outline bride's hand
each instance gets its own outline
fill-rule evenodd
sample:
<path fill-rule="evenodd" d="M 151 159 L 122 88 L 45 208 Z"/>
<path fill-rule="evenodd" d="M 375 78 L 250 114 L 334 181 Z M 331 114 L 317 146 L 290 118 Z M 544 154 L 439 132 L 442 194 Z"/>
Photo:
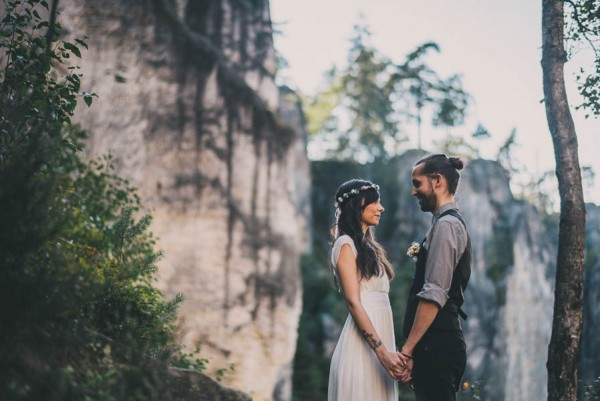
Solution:
<path fill-rule="evenodd" d="M 382 351 L 377 350 L 376 354 L 380 362 L 390 376 L 396 380 L 400 378 L 404 372 L 403 363 L 397 352 L 390 352 L 384 347 L 380 347 Z"/>

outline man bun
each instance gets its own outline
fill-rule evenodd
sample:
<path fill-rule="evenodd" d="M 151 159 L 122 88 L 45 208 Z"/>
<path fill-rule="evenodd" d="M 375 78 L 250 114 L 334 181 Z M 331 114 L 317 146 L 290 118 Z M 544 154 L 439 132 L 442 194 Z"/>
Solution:
<path fill-rule="evenodd" d="M 423 164 L 420 173 L 424 175 L 435 174 L 440 174 L 444 176 L 448 183 L 448 189 L 451 195 L 454 195 L 457 188 L 459 179 L 460 177 L 458 171 L 464 167 L 463 161 L 457 157 L 448 157 L 442 153 L 435 154 L 427 154 L 416 162 L 415 166 Z"/>
<path fill-rule="evenodd" d="M 450 157 L 448 158 L 450 163 L 456 170 L 460 170 L 463 169 L 464 165 L 463 161 L 460 158 L 456 157 Z"/>

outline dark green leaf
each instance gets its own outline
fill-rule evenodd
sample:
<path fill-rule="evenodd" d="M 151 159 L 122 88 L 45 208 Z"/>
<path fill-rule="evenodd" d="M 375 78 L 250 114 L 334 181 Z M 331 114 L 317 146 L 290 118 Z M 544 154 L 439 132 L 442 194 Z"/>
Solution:
<path fill-rule="evenodd" d="M 115 74 L 114 77 L 116 82 L 119 83 L 126 83 L 126 78 L 122 76 L 119 74 Z"/>
<path fill-rule="evenodd" d="M 63 44 L 64 48 L 70 51 L 75 55 L 80 58 L 81 58 L 81 53 L 78 47 L 68 42 L 64 42 Z"/>
<path fill-rule="evenodd" d="M 83 40 L 79 39 L 75 39 L 76 42 L 80 45 L 87 49 L 88 49 L 88 47 L 87 43 Z"/>

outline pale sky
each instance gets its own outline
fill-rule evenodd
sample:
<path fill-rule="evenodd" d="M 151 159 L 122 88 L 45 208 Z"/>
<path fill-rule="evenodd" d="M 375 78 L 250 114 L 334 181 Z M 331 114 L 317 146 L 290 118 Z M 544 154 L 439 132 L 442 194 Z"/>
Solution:
<path fill-rule="evenodd" d="M 430 53 L 425 59 L 443 78 L 453 74 L 461 75 L 463 86 L 472 97 L 467 123 L 451 132 L 456 135 L 471 135 L 479 121 L 493 135 L 481 149 L 482 157 L 494 158 L 499 147 L 506 139 L 514 127 L 517 131 L 517 147 L 513 153 L 515 158 L 534 174 L 554 169 L 554 152 L 543 105 L 541 58 L 541 0 L 271 0 L 271 14 L 275 27 L 283 33 L 275 37 L 275 46 L 291 65 L 285 73 L 291 86 L 303 94 L 312 94 L 324 83 L 323 74 L 335 64 L 339 67 L 344 67 L 353 32 L 352 28 L 362 12 L 372 33 L 371 44 L 395 62 L 402 62 L 407 54 L 425 41 L 435 41 L 440 45 L 441 54 Z M 579 143 L 580 165 L 592 167 L 597 175 L 592 189 L 585 189 L 586 200 L 600 205 L 600 120 L 591 118 L 585 120 L 583 111 L 577 111 L 572 107 Z M 591 52 L 580 54 L 567 65 L 565 76 L 571 107 L 579 103 L 574 73 L 580 65 L 592 66 Z M 441 139 L 446 133 L 441 131 L 429 132 L 424 128 L 423 147 L 432 151 L 432 140 Z M 410 139 L 416 148 L 416 133 Z"/>

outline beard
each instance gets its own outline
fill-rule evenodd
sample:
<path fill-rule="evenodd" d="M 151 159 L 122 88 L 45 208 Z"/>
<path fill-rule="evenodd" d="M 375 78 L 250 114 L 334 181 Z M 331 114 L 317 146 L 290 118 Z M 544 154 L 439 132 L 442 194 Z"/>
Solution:
<path fill-rule="evenodd" d="M 436 198 L 435 194 L 431 193 L 429 194 L 422 194 L 424 195 L 418 197 L 419 204 L 421 208 L 422 211 L 427 212 L 433 212 L 435 211 L 436 203 Z"/>

